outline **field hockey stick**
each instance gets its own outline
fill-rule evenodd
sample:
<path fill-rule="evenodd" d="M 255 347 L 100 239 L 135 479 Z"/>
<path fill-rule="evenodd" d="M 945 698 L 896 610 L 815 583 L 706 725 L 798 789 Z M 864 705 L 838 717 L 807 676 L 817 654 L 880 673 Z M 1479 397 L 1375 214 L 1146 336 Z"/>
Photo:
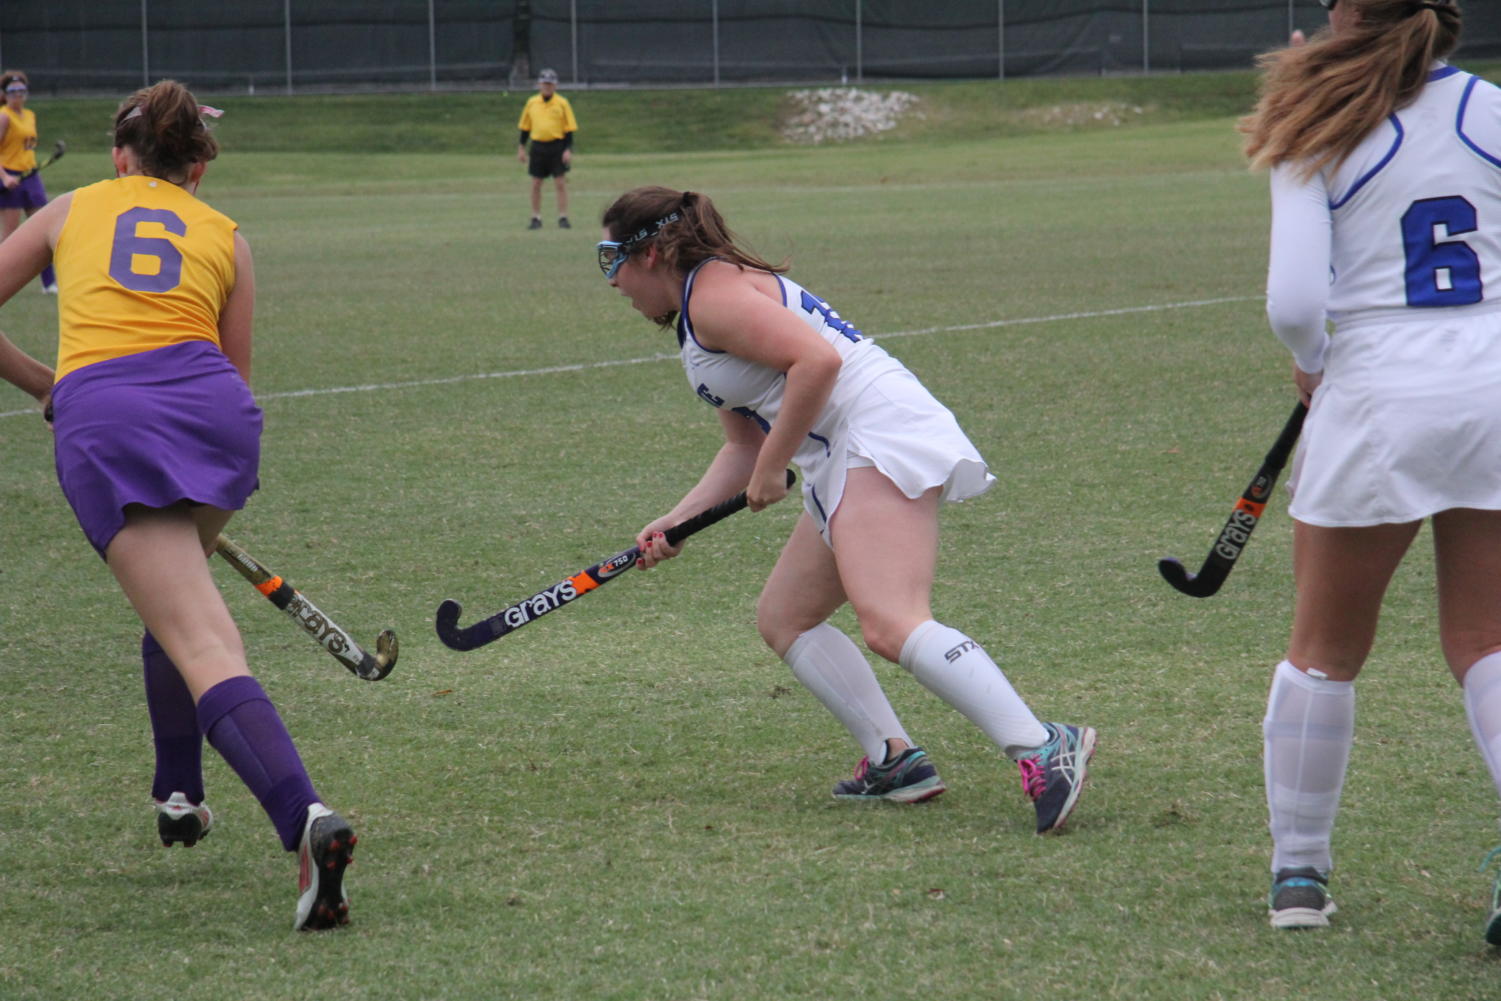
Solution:
<path fill-rule="evenodd" d="M 634 546 L 569 577 L 468 627 L 458 627 L 458 619 L 462 612 L 460 603 L 451 599 L 444 600 L 436 610 L 435 625 L 440 640 L 453 650 L 466 651 L 485 645 L 590 592 L 634 566 L 641 554 L 640 547 Z M 664 534 L 668 544 L 674 546 L 691 535 L 722 520 L 748 506 L 744 491 L 666 530 Z M 788 469 L 786 482 L 789 489 L 796 480 L 795 474 Z"/>
<path fill-rule="evenodd" d="M 1165 580 L 1180 592 L 1195 597 L 1209 597 L 1217 592 L 1235 565 L 1263 513 L 1274 486 L 1299 436 L 1308 408 L 1299 401 L 1252 481 L 1236 503 L 1223 529 L 1197 575 L 1187 572 L 1179 560 L 1167 556 L 1158 561 L 1158 569 Z"/>
<path fill-rule="evenodd" d="M 278 608 L 282 609 L 307 633 L 353 673 L 362 679 L 373 681 L 386 677 L 395 666 L 398 655 L 398 643 L 395 633 L 389 629 L 381 632 L 376 641 L 377 654 L 373 657 L 365 651 L 341 628 L 291 585 L 264 567 L 226 536 L 220 534 L 215 541 L 216 552 L 228 562 Z"/>
<path fill-rule="evenodd" d="M 63 157 L 66 151 L 66 146 L 64 140 L 58 140 L 55 145 L 54 150 L 50 157 L 36 168 L 39 171 L 44 169 Z"/>

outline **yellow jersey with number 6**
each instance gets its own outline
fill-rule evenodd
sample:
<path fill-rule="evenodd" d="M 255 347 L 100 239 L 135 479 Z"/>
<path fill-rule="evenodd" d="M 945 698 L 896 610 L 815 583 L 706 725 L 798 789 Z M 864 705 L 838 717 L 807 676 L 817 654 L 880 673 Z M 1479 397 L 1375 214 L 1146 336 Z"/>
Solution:
<path fill-rule="evenodd" d="M 235 281 L 234 221 L 169 181 L 133 174 L 75 189 L 69 210 L 53 253 L 59 287 L 59 350 L 56 379 L 89 364 L 196 339 L 219 344 L 218 319 Z"/>

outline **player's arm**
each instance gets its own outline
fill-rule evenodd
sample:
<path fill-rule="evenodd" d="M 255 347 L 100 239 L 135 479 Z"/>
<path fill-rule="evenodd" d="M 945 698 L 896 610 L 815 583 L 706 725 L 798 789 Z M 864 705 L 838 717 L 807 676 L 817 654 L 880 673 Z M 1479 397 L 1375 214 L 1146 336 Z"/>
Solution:
<path fill-rule="evenodd" d="M 1267 313 L 1272 330 L 1293 355 L 1298 371 L 1311 376 L 1322 372 L 1329 338 L 1325 327 L 1331 257 L 1332 226 L 1328 206 L 1328 193 L 1320 174 L 1306 180 L 1298 178 L 1296 166 L 1284 163 L 1271 172 L 1272 221 L 1267 284 Z"/>
<path fill-rule="evenodd" d="M 219 316 L 218 330 L 221 349 L 248 385 L 251 378 L 251 349 L 255 288 L 253 261 L 248 243 L 237 230 L 234 235 L 235 283 L 228 295 Z"/>
<path fill-rule="evenodd" d="M 57 234 L 66 218 L 71 205 L 72 191 L 50 202 L 33 215 L 0 244 L 0 304 L 4 303 L 38 276 L 45 267 L 51 262 Z"/>
<path fill-rule="evenodd" d="M 755 511 L 783 498 L 787 492 L 784 472 L 828 401 L 843 361 L 837 350 L 785 308 L 755 287 L 752 274 L 727 263 L 710 263 L 696 277 L 692 303 L 695 333 L 703 347 L 723 351 L 785 373 L 784 397 L 778 416 L 763 445 L 746 489 L 750 508 Z"/>
<path fill-rule="evenodd" d="M 755 468 L 760 450 L 766 438 L 759 425 L 740 414 L 720 409 L 716 411 L 725 435 L 725 441 L 695 486 L 689 490 L 671 511 L 648 524 L 639 532 L 636 542 L 642 553 L 642 565 L 648 569 L 662 560 L 678 555 L 682 546 L 669 547 L 664 540 L 653 536 L 744 490 Z"/>

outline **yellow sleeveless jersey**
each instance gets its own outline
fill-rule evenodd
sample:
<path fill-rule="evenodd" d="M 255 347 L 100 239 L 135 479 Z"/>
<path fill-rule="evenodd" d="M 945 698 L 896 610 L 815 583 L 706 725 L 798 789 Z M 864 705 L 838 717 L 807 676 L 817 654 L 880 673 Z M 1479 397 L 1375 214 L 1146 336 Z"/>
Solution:
<path fill-rule="evenodd" d="M 38 137 L 35 112 L 24 108 L 18 113 L 8 106 L 0 106 L 0 112 L 10 120 L 4 136 L 0 141 L 0 166 L 13 173 L 24 173 L 35 168 L 37 163 L 34 151 Z"/>
<path fill-rule="evenodd" d="M 134 175 L 91 184 L 73 191 L 69 212 L 58 237 L 53 259 L 59 282 L 59 350 L 56 379 L 88 364 L 192 340 L 206 340 L 219 345 L 218 319 L 235 279 L 234 241 L 235 223 L 178 186 L 156 178 Z"/>

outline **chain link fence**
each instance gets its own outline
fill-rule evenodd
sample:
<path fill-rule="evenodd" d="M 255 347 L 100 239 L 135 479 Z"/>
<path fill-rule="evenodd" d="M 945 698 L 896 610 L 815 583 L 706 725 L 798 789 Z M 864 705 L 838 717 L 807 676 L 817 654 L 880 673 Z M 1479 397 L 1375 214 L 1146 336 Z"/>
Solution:
<path fill-rule="evenodd" d="M 221 4 L 190 0 L 5 0 L 0 5 L 0 66 L 25 68 L 39 93 L 117 93 L 169 76 L 203 91 L 280 92 L 529 85 L 538 68 L 550 66 L 572 87 L 738 84 L 1179 72 L 1250 68 L 1255 53 L 1283 44 L 1295 28 L 1310 33 L 1326 22 L 1325 12 L 1312 0 L 771 0 L 242 0 Z M 1501 2 L 1469 0 L 1461 59 L 1501 58 Z"/>

